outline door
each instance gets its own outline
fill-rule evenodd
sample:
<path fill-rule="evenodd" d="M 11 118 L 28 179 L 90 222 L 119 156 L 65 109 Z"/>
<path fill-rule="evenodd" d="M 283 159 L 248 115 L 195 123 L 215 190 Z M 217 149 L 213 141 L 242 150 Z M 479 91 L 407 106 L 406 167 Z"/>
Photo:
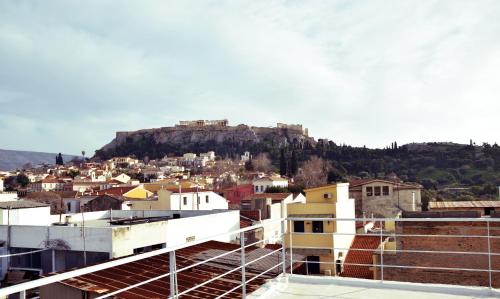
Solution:
<path fill-rule="evenodd" d="M 320 266 L 319 262 L 320 260 L 319 256 L 307 256 L 307 270 L 309 275 L 321 274 L 320 273 Z"/>

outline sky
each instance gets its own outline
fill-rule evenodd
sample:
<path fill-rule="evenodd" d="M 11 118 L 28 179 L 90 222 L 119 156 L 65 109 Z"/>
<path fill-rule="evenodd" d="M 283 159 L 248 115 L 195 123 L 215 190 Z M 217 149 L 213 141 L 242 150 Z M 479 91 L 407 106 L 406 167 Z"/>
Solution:
<path fill-rule="evenodd" d="M 303 124 L 315 138 L 324 138 L 354 146 L 385 147 L 395 140 L 400 144 L 414 142 L 447 141 L 466 143 L 471 139 L 478 143 L 500 141 L 500 1 L 409 1 L 405 0 L 325 1 L 108 1 L 18 1 L 2 0 L 0 4 L 0 148 L 78 154 L 82 150 L 91 153 L 113 139 L 115 132 L 173 125 L 180 120 L 227 118 L 231 125 L 273 126 L 278 122 Z"/>

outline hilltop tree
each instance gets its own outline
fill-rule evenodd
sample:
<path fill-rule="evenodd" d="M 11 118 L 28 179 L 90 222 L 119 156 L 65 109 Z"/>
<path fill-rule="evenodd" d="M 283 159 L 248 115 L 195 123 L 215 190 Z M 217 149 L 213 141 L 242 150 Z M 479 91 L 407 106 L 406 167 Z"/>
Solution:
<path fill-rule="evenodd" d="M 269 158 L 267 153 L 262 153 L 258 155 L 257 156 L 252 162 L 255 170 L 257 171 L 264 172 L 268 172 L 272 170 L 273 169 L 271 161 Z"/>
<path fill-rule="evenodd" d="M 298 170 L 298 166 L 297 155 L 295 150 L 293 150 L 291 155 L 290 168 L 290 176 L 294 176 L 296 175 Z"/>
<path fill-rule="evenodd" d="M 307 161 L 303 164 L 299 171 L 299 174 L 295 177 L 295 181 L 300 185 L 306 188 L 310 188 L 320 186 L 326 184 L 328 181 L 328 173 L 331 168 L 330 164 L 321 158 L 316 156 L 313 156 Z"/>
<path fill-rule="evenodd" d="M 23 173 L 19 173 L 16 178 L 16 182 L 22 186 L 22 187 L 26 187 L 29 183 L 29 178 Z"/>
<path fill-rule="evenodd" d="M 64 163 L 63 158 L 61 153 L 59 153 L 56 157 L 56 165 L 64 165 Z"/>
<path fill-rule="evenodd" d="M 286 175 L 287 173 L 287 163 L 285 155 L 285 149 L 283 148 L 281 148 L 280 153 L 280 175 Z"/>

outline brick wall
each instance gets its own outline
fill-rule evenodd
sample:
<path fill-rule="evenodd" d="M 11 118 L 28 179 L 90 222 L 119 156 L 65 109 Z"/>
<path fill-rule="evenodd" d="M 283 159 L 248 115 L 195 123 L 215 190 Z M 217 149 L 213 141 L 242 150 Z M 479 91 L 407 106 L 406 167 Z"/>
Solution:
<path fill-rule="evenodd" d="M 472 254 L 472 252 L 488 252 L 487 224 L 483 222 L 399 222 L 396 228 L 397 234 L 426 235 L 434 235 L 425 237 L 407 236 L 396 237 L 396 249 L 401 250 L 451 251 L 457 251 L 465 253 L 416 253 L 410 252 L 384 253 L 384 279 L 388 280 L 433 283 L 484 286 L 489 286 L 489 272 L 445 269 L 412 269 L 392 268 L 388 265 L 404 266 L 477 269 L 487 270 L 489 266 L 489 260 L 488 255 L 480 254 Z M 492 223 L 490 225 L 490 248 L 493 253 L 500 254 L 500 223 Z M 491 257 L 492 270 L 500 270 L 500 255 Z M 492 283 L 494 287 L 500 288 L 500 273 L 492 273 Z M 458 235 L 478 235 L 483 237 L 478 238 L 468 237 L 455 237 Z M 380 279 L 380 269 L 376 269 L 375 279 Z M 380 255 L 375 255 L 374 261 L 380 263 Z M 435 235 L 445 235 L 446 237 Z"/>

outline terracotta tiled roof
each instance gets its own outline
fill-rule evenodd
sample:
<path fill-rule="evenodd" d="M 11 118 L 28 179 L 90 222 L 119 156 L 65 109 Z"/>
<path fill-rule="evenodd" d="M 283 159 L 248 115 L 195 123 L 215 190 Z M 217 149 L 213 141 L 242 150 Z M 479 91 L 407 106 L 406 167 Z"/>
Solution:
<path fill-rule="evenodd" d="M 256 221 L 260 221 L 261 219 L 260 215 L 260 211 L 258 210 L 240 210 L 240 215 L 251 219 Z"/>
<path fill-rule="evenodd" d="M 137 187 L 138 186 L 129 186 L 125 187 L 117 187 L 111 188 L 104 190 L 103 189 L 101 194 L 105 194 L 115 196 L 121 196 L 125 193 Z"/>
<path fill-rule="evenodd" d="M 369 270 L 373 265 L 373 255 L 375 251 L 378 247 L 380 243 L 380 236 L 364 236 L 356 235 L 354 240 L 346 257 L 344 261 L 344 267 L 341 276 L 346 277 L 360 278 L 369 279 L 373 279 L 373 272 Z M 347 264 L 362 264 L 368 266 L 350 265 Z M 369 249 L 367 250 L 357 250 L 355 249 Z"/>
<path fill-rule="evenodd" d="M 240 215 L 240 228 L 242 228 L 249 227 L 253 225 L 253 222 L 250 220 L 244 217 L 241 217 Z"/>
<path fill-rule="evenodd" d="M 456 209 L 465 208 L 479 208 L 496 207 L 500 207 L 500 201 L 491 201 L 484 200 L 482 201 L 451 201 L 437 202 L 439 201 L 433 202 L 429 202 L 429 209 L 448 208 L 452 208 Z"/>
<path fill-rule="evenodd" d="M 88 292 L 92 295 L 102 295 L 169 272 L 169 259 L 167 253 L 84 275 L 65 280 L 59 283 L 75 289 Z M 179 272 L 177 276 L 180 291 L 185 290 L 200 284 L 235 267 L 240 265 L 241 256 L 239 250 L 235 252 L 206 263 L 194 267 L 190 270 Z M 176 251 L 177 268 L 179 269 L 239 248 L 241 245 L 212 241 L 204 243 L 181 249 Z M 264 274 L 262 273 L 276 265 L 282 252 L 277 252 L 246 266 L 247 284 L 247 292 L 251 293 L 257 289 L 269 279 L 273 278 L 280 274 L 281 267 L 276 268 Z M 213 299 L 238 286 L 241 280 L 241 272 L 237 271 L 225 275 L 222 279 L 215 280 L 184 295 L 183 298 L 200 298 Z M 138 298 L 164 298 L 169 292 L 169 279 L 161 279 L 150 282 L 139 287 L 133 288 L 118 294 L 113 297 L 119 299 Z M 251 261 L 270 253 L 273 249 L 265 248 L 249 247 L 245 254 L 247 261 Z M 227 295 L 226 298 L 241 298 L 241 289 L 236 289 Z M 303 260 L 303 256 L 294 254 L 293 260 Z M 255 276 L 257 277 L 250 282 L 247 281 Z M 262 274 L 261 278 L 256 276 Z"/>

